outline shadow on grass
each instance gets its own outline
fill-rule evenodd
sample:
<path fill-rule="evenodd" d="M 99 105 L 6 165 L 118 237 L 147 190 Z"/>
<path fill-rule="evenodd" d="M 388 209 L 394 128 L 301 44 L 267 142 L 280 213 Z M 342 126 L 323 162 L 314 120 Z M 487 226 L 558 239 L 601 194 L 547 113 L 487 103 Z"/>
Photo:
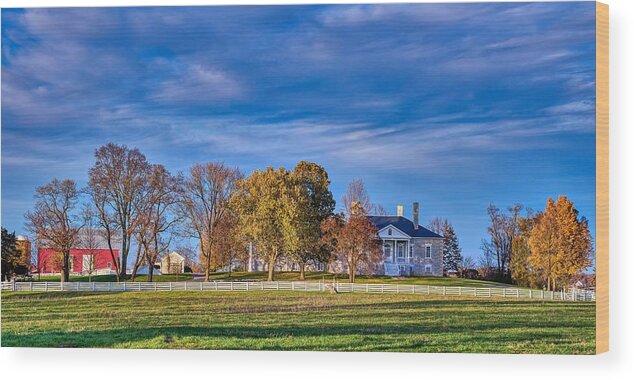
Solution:
<path fill-rule="evenodd" d="M 145 348 L 181 348 L 181 342 L 192 341 L 224 342 L 223 349 L 273 349 L 276 344 L 282 349 L 313 350 L 394 350 L 417 350 L 443 342 L 451 344 L 444 349 L 454 351 L 451 346 L 479 348 L 523 344 L 548 344 L 552 343 L 579 344 L 595 342 L 592 326 L 554 321 L 546 326 L 527 326 L 520 320 L 503 320 L 466 326 L 462 324 L 412 323 L 405 325 L 376 325 L 368 324 L 305 326 L 292 324 L 272 327 L 242 326 L 221 326 L 199 327 L 185 326 L 126 328 L 95 331 L 2 333 L 2 346 L 61 347 L 113 347 L 123 345 L 136 347 L 135 342 L 156 341 Z M 306 345 L 304 338 L 329 341 L 321 347 L 318 343 Z M 567 332 L 586 332 L 581 339 L 577 334 L 571 338 Z M 355 348 L 354 341 L 362 345 Z"/>

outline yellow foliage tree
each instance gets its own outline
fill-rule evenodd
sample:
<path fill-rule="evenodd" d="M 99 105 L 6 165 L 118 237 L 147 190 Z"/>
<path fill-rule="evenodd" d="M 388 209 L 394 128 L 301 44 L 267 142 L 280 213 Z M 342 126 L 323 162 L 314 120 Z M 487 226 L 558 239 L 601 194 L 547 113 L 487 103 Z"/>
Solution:
<path fill-rule="evenodd" d="M 549 198 L 544 212 L 537 221 L 530 235 L 529 242 L 531 253 L 529 260 L 529 264 L 544 275 L 548 290 L 554 290 L 560 281 L 568 279 L 591 266 L 592 241 L 587 222 L 584 218 L 579 219 L 578 212 L 571 201 L 565 196 L 559 196 L 556 202 Z"/>

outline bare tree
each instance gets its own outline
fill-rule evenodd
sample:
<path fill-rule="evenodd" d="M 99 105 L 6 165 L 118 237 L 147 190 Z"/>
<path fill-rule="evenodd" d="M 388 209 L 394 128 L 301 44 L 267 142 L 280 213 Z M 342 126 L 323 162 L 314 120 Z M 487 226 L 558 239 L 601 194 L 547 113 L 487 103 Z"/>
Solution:
<path fill-rule="evenodd" d="M 366 190 L 362 179 L 353 179 L 348 186 L 346 193 L 342 196 L 342 201 L 345 213 L 349 216 L 353 214 L 358 214 L 367 215 L 371 213 L 374 207 Z"/>
<path fill-rule="evenodd" d="M 35 196 L 36 201 L 34 210 L 26 213 L 27 229 L 34 234 L 39 245 L 47 247 L 62 255 L 62 269 L 61 282 L 69 281 L 70 262 L 69 264 L 70 250 L 78 243 L 79 233 L 82 226 L 79 217 L 74 212 L 79 197 L 79 193 L 73 180 L 68 179 L 62 180 L 55 179 L 48 184 L 37 188 Z"/>
<path fill-rule="evenodd" d="M 88 254 L 86 258 L 82 258 L 82 272 L 87 272 L 89 282 L 91 282 L 91 278 L 95 270 L 95 256 L 96 252 L 100 247 L 100 243 L 103 239 L 103 235 L 99 228 L 99 221 L 98 214 L 93 205 L 85 204 L 82 210 L 82 215 L 83 227 L 80 232 L 79 243 L 81 247 L 86 250 Z M 84 265 L 84 260 L 86 260 L 86 265 Z"/>
<path fill-rule="evenodd" d="M 137 148 L 130 149 L 126 146 L 109 143 L 96 150 L 95 154 L 96 162 L 89 172 L 89 190 L 99 214 L 102 227 L 106 230 L 106 235 L 113 260 L 118 273 L 118 281 L 124 281 L 126 276 L 126 266 L 132 240 L 135 234 L 140 212 L 139 206 L 143 203 L 138 200 L 144 196 L 144 186 L 146 185 L 149 166 L 145 157 Z M 112 241 L 119 233 L 121 237 L 120 257 L 115 257 L 112 245 Z"/>
<path fill-rule="evenodd" d="M 188 236 L 198 240 L 200 255 L 205 274 L 205 281 L 209 281 L 209 276 L 213 263 L 213 246 L 214 230 L 218 225 L 223 215 L 227 212 L 229 200 L 236 187 L 236 182 L 243 176 L 238 169 L 228 167 L 221 163 L 210 162 L 205 164 L 196 164 L 190 168 L 189 175 L 184 181 L 180 193 L 180 200 L 178 204 L 178 214 L 185 222 L 185 228 Z"/>
<path fill-rule="evenodd" d="M 163 165 L 152 165 L 148 179 L 148 190 L 146 195 L 142 214 L 140 216 L 139 239 L 143 247 L 144 262 L 148 264 L 148 281 L 152 283 L 154 266 L 160 256 L 167 252 L 173 237 L 174 227 L 179 220 L 175 211 L 176 204 L 179 200 L 179 195 L 181 179 L 170 174 Z"/>

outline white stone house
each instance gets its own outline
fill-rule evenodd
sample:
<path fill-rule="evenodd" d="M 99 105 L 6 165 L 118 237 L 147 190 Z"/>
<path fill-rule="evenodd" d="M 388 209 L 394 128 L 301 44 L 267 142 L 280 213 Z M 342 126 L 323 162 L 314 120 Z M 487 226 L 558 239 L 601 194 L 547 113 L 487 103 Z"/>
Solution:
<path fill-rule="evenodd" d="M 383 260 L 375 269 L 376 274 L 395 276 L 443 276 L 442 256 L 443 244 L 443 237 L 419 225 L 419 202 L 413 202 L 413 221 L 403 217 L 403 207 L 398 205 L 396 216 L 369 216 L 370 220 L 375 224 L 383 251 Z"/>

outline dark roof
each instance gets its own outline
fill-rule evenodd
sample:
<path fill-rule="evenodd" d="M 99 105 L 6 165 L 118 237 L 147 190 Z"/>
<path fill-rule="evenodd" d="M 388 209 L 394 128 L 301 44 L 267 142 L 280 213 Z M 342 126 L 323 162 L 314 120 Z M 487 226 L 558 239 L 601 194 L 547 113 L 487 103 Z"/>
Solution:
<path fill-rule="evenodd" d="M 389 225 L 391 225 L 399 230 L 403 232 L 411 237 L 432 237 L 441 238 L 442 236 L 431 231 L 419 225 L 418 229 L 414 229 L 414 225 L 413 222 L 406 218 L 401 216 L 369 216 L 370 221 L 380 230 Z"/>

